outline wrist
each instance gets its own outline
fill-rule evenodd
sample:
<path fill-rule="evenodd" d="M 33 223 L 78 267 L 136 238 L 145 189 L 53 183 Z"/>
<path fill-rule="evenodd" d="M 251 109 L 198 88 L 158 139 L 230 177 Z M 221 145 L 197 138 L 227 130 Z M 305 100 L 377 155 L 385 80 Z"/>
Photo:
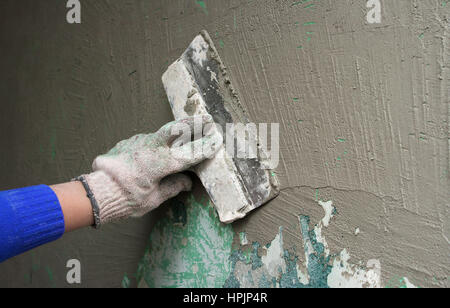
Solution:
<path fill-rule="evenodd" d="M 75 182 L 67 183 L 50 186 L 50 187 L 56 195 L 60 203 L 65 222 L 65 232 L 69 232 L 88 226 L 92 225 L 94 221 L 93 216 L 92 208 L 81 183 Z"/>
<path fill-rule="evenodd" d="M 92 193 L 92 203 L 94 208 L 98 206 L 98 212 L 96 215 L 96 227 L 107 223 L 125 218 L 132 214 L 132 207 L 130 206 L 130 202 L 121 186 L 104 171 L 96 171 L 96 172 L 83 176 L 87 185 L 87 189 Z"/>

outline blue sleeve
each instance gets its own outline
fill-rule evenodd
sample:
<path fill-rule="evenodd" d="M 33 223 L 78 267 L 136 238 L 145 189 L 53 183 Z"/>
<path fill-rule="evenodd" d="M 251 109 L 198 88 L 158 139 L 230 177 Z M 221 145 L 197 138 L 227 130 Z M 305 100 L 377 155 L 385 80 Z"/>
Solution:
<path fill-rule="evenodd" d="M 0 262 L 44 244 L 55 240 L 59 238 L 64 234 L 65 226 L 63 213 L 58 198 L 50 187 L 43 185 L 0 192 Z"/>

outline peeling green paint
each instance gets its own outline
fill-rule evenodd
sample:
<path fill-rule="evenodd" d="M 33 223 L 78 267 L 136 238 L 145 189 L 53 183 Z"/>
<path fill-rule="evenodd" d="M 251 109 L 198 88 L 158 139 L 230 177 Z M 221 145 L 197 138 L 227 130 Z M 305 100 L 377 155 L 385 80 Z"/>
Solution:
<path fill-rule="evenodd" d="M 208 12 L 207 7 L 205 1 L 201 1 L 199 0 L 195 2 L 197 3 L 196 4 L 200 6 L 203 10 L 206 15 L 208 15 Z"/>
<path fill-rule="evenodd" d="M 31 253 L 32 259 L 32 267 L 31 265 L 32 272 L 35 272 L 39 270 L 41 266 L 40 265 L 40 259 L 38 259 L 36 254 L 33 250 Z"/>
<path fill-rule="evenodd" d="M 308 259 L 307 265 L 308 264 L 307 268 L 309 276 L 309 287 L 318 288 L 328 288 L 327 279 L 329 274 L 331 273 L 330 256 L 326 256 L 325 251 L 324 245 L 317 240 L 316 234 L 314 230 L 309 230 L 310 218 L 307 216 L 300 216 L 299 220 L 301 228 L 301 232 L 303 237 L 304 243 L 305 254 Z"/>
<path fill-rule="evenodd" d="M 52 288 L 56 287 L 55 283 L 55 279 L 54 278 L 53 273 L 49 266 L 46 266 L 45 269 L 48 276 L 50 285 Z"/>
<path fill-rule="evenodd" d="M 339 254 L 331 254 L 325 239 L 322 235 L 322 229 L 327 227 L 330 219 L 338 213 L 335 209 L 330 216 L 330 211 L 323 202 L 319 202 L 325 210 L 325 218 L 311 228 L 309 216 L 302 215 L 298 217 L 303 243 L 305 258 L 303 264 L 295 252 L 283 248 L 282 227 L 273 242 L 261 248 L 267 252 L 261 256 L 258 252 L 261 247 L 260 243 L 254 242 L 249 259 L 244 251 L 240 250 L 234 251 L 231 258 L 232 266 L 232 272 L 224 287 L 242 287 L 246 288 L 259 287 L 272 288 L 276 287 L 287 288 L 326 288 L 339 286 L 362 287 L 380 287 L 380 276 L 376 269 L 382 268 L 373 266 L 379 264 L 379 260 L 369 260 L 366 267 L 349 263 L 350 256 L 345 249 Z M 332 200 L 325 203 L 332 205 Z"/>
<path fill-rule="evenodd" d="M 281 257 L 286 265 L 284 269 L 279 268 L 277 277 L 270 275 L 264 267 L 264 262 L 258 251 L 262 246 L 258 243 L 254 241 L 249 259 L 242 250 L 235 250 L 231 256 L 232 270 L 224 286 L 226 288 L 240 288 L 242 286 L 240 281 L 244 280 L 253 287 L 272 288 L 276 287 L 287 288 L 327 288 L 327 278 L 331 271 L 331 266 L 330 262 L 331 256 L 326 256 L 323 244 L 317 241 L 315 231 L 309 229 L 309 217 L 305 216 L 301 216 L 300 221 L 302 232 L 304 239 L 305 252 L 308 256 L 308 269 L 309 283 L 303 283 L 304 279 L 300 279 L 301 275 L 298 271 L 298 267 L 299 257 L 285 249 Z M 250 266 L 248 272 L 240 272 L 237 268 L 238 261 Z M 276 243 L 270 243 L 264 247 L 269 248 Z M 254 277 L 259 277 L 258 282 L 255 281 Z M 282 232 L 282 228 L 280 228 L 280 236 Z"/>
<path fill-rule="evenodd" d="M 291 6 L 291 7 L 296 6 L 307 3 L 311 2 L 313 0 L 300 0 L 302 1 L 297 1 L 292 3 Z M 314 4 L 310 4 L 305 7 L 303 8 L 308 8 L 312 6 L 314 6 Z"/>
<path fill-rule="evenodd" d="M 325 217 L 312 227 L 309 215 L 297 216 L 303 242 L 304 259 L 302 263 L 295 251 L 283 248 L 283 228 L 280 227 L 279 233 L 272 242 L 264 245 L 256 241 L 249 245 L 245 231 L 236 235 L 240 241 L 241 245 L 233 249 L 232 244 L 235 235 L 231 226 L 221 224 L 210 201 L 196 201 L 192 195 L 186 205 L 178 201 L 172 204 L 169 216 L 157 222 L 152 232 L 146 254 L 139 266 L 137 277 L 141 286 L 158 287 L 208 288 L 213 287 L 238 288 L 258 287 L 265 288 L 323 288 L 348 286 L 353 287 L 380 287 L 381 266 L 374 268 L 373 264 L 379 264 L 379 260 L 369 260 L 366 265 L 349 263 L 350 255 L 345 248 L 340 254 L 331 254 L 326 241 L 322 234 L 322 229 L 327 227 L 331 219 L 338 213 L 334 206 L 331 214 L 324 202 L 318 201 L 325 211 Z M 405 277 L 396 282 L 395 287 L 409 287 L 413 286 Z M 316 190 L 316 199 L 318 199 L 318 190 Z M 126 283 L 125 275 L 122 284 Z"/>
<path fill-rule="evenodd" d="M 196 201 L 192 195 L 185 206 L 177 201 L 170 210 L 171 214 L 157 223 L 152 231 L 147 252 L 140 264 L 138 270 L 138 281 L 144 281 L 147 287 L 180 287 L 189 288 L 222 287 L 232 270 L 229 261 L 234 233 L 231 225 L 222 225 L 210 201 Z"/>
<path fill-rule="evenodd" d="M 239 235 L 240 238 L 240 242 L 241 246 L 244 246 L 248 244 L 248 242 L 247 237 L 245 232 L 241 232 Z"/>
<path fill-rule="evenodd" d="M 252 250 L 248 253 L 243 252 L 245 251 L 239 250 L 234 250 L 230 257 L 231 267 L 232 269 L 228 278 L 223 286 L 225 288 L 240 288 L 240 281 L 236 278 L 235 274 L 236 270 L 236 266 L 239 261 L 251 266 L 252 271 L 259 269 L 263 266 L 262 260 L 258 253 L 258 251 L 261 246 L 257 241 L 252 244 Z"/>
<path fill-rule="evenodd" d="M 385 289 L 386 288 L 397 288 L 401 289 L 406 288 L 418 288 L 412 284 L 409 280 L 409 279 L 405 277 L 400 277 L 396 276 L 392 278 L 386 283 Z"/>
<path fill-rule="evenodd" d="M 121 286 L 122 284 L 122 288 L 129 288 L 131 284 L 131 282 L 126 273 L 125 274 L 122 281 Z"/>

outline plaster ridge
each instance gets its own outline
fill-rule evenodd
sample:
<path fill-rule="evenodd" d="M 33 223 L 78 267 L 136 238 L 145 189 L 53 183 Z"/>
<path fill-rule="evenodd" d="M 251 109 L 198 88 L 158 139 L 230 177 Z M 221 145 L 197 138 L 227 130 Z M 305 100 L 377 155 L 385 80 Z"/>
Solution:
<path fill-rule="evenodd" d="M 401 199 L 397 199 L 391 196 L 380 196 L 372 192 L 367 191 L 359 189 L 351 189 L 337 188 L 333 186 L 328 186 L 316 187 L 305 185 L 296 185 L 294 186 L 286 187 L 280 190 L 280 193 L 290 190 L 305 188 L 312 189 L 312 190 L 321 189 L 332 189 L 341 192 L 356 192 L 365 193 L 375 197 L 384 201 L 387 200 L 397 202 L 401 202 L 402 200 Z"/>

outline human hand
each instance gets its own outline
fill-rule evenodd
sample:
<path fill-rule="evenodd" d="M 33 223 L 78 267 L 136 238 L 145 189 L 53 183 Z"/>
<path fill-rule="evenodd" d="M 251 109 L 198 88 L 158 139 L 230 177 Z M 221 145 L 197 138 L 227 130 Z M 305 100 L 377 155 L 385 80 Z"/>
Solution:
<path fill-rule="evenodd" d="M 184 191 L 190 191 L 192 187 L 191 179 L 187 176 L 180 173 L 192 167 L 213 156 L 222 147 L 222 136 L 214 130 L 210 130 L 211 134 L 191 142 L 191 135 L 186 139 L 186 131 L 193 132 L 196 125 L 201 124 L 203 128 L 214 123 L 210 115 L 193 117 L 170 123 L 161 128 L 156 134 L 138 135 L 119 143 L 110 151 L 106 154 L 96 158 L 93 164 L 94 173 L 83 176 L 90 189 L 98 206 L 97 213 L 95 209 L 96 226 L 128 217 L 140 217 L 157 208 L 160 204 Z M 184 143 L 180 141 L 180 132 L 184 133 Z"/>

